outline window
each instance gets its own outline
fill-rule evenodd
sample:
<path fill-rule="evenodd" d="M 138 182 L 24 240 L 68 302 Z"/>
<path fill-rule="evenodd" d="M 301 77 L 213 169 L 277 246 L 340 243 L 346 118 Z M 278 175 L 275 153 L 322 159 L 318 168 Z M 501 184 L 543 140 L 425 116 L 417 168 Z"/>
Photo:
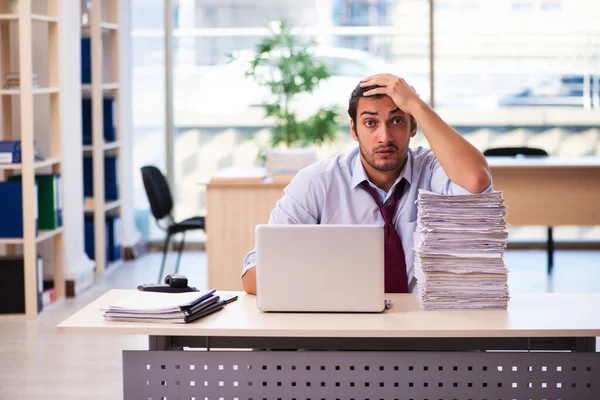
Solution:
<path fill-rule="evenodd" d="M 141 177 L 140 168 L 146 165 L 155 165 L 166 175 L 166 169 L 164 103 L 166 95 L 164 85 L 165 63 L 164 56 L 164 13 L 162 0 L 133 0 L 131 4 L 132 12 L 132 74 L 133 156 L 132 160 L 133 170 L 134 209 L 137 229 L 143 234 L 146 239 L 163 238 L 165 233 L 158 229 L 151 213 Z"/>
<path fill-rule="evenodd" d="M 481 10 L 467 14 L 448 9 L 443 15 L 435 14 L 435 105 L 456 129 L 481 150 L 491 147 L 516 146 L 539 147 L 556 156 L 575 156 L 600 155 L 600 136 L 593 125 L 600 122 L 600 70 L 592 67 L 600 55 L 600 42 L 591 44 L 591 38 L 600 35 L 600 28 L 587 14 L 600 12 L 600 4 L 594 6 L 594 11 L 584 7 L 561 8 L 557 24 L 557 14 L 546 12 L 561 7 L 561 0 L 502 0 L 482 3 Z M 599 240 L 600 235 L 598 228 L 556 227 L 555 240 Z M 515 227 L 510 229 L 510 240 L 518 241 L 544 240 L 546 233 L 543 227 Z M 563 122 L 554 124 L 544 123 L 544 115 L 566 113 Z M 516 123 L 512 116 L 517 114 L 525 116 Z M 590 124 L 582 122 L 593 116 L 596 122 Z"/>
<path fill-rule="evenodd" d="M 300 113 L 308 113 L 318 105 L 338 105 L 343 119 L 350 93 L 364 77 L 378 73 L 402 71 L 425 96 L 428 92 L 426 74 L 428 63 L 427 38 L 428 11 L 425 0 L 390 1 L 335 0 L 329 3 L 321 2 L 316 8 L 314 0 L 271 0 L 258 2 L 232 1 L 227 3 L 212 1 L 179 1 L 179 28 L 174 31 L 174 58 L 175 166 L 175 218 L 179 219 L 205 213 L 205 188 L 196 183 L 203 178 L 208 178 L 218 170 L 231 165 L 241 166 L 257 164 L 260 151 L 268 145 L 269 127 L 259 106 L 268 95 L 268 91 L 245 76 L 247 61 L 252 58 L 256 44 L 263 38 L 264 28 L 272 21 L 287 19 L 292 26 L 315 30 L 318 34 L 302 36 L 306 43 L 314 43 L 311 49 L 317 58 L 329 65 L 331 77 L 312 94 L 300 97 L 293 105 Z M 335 152 L 353 145 L 347 126 L 343 126 L 340 142 L 329 151 Z M 318 33 L 319 28 L 329 33 Z"/>
<path fill-rule="evenodd" d="M 269 92 L 245 76 L 246 64 L 270 22 L 284 19 L 308 32 L 300 38 L 313 44 L 314 53 L 329 65 L 332 77 L 313 93 L 302 98 L 294 107 L 307 111 L 319 104 L 336 105 L 345 111 L 348 97 L 360 79 L 376 73 L 389 72 L 402 76 L 413 86 L 425 101 L 430 102 L 429 58 L 429 0 L 332 0 L 327 2 L 280 0 L 248 1 L 181 0 L 173 2 L 174 108 L 174 199 L 176 220 L 205 213 L 205 189 L 197 182 L 209 177 L 222 167 L 256 165 L 260 151 L 268 146 L 270 125 L 259 107 Z M 553 155 L 573 156 L 600 155 L 600 132 L 594 127 L 600 125 L 600 71 L 597 66 L 600 55 L 600 27 L 591 16 L 600 14 L 600 2 L 587 2 L 585 7 L 563 7 L 563 0 L 436 0 L 434 12 L 435 35 L 435 108 L 457 129 L 480 150 L 497 145 L 542 147 Z M 139 223 L 154 227 L 139 174 L 139 166 L 151 163 L 164 168 L 164 30 L 163 0 L 134 0 L 132 4 L 133 18 L 133 101 L 135 145 L 134 151 L 135 205 Z M 555 229 L 556 239 L 599 240 L 600 234 L 597 228 Z M 319 154 L 324 157 L 355 146 L 347 128 L 343 125 L 337 143 Z M 545 229 L 530 230 L 518 228 L 510 235 L 513 240 L 545 239 Z M 539 125 L 556 110 L 566 116 L 563 123 L 556 125 Z M 412 146 L 428 145 L 422 134 L 413 139 Z M 152 234 L 152 227 L 139 227 L 143 232 Z M 512 114 L 525 115 L 515 123 Z"/>
<path fill-rule="evenodd" d="M 533 10 L 533 1 L 531 0 L 514 0 L 512 4 L 512 10 L 515 11 L 529 11 Z"/>
<path fill-rule="evenodd" d="M 562 1 L 560 0 L 543 0 L 541 4 L 541 9 L 544 11 L 560 11 L 562 8 Z"/>

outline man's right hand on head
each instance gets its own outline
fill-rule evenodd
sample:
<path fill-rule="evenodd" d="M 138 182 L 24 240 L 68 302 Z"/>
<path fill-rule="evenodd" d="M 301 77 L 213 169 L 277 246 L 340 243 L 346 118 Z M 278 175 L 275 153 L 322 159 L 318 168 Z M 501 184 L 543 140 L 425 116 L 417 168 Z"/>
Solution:
<path fill-rule="evenodd" d="M 382 95 L 388 95 L 401 110 L 406 113 L 412 115 L 414 110 L 419 104 L 423 103 L 416 91 L 412 86 L 407 83 L 404 79 L 391 74 L 378 74 L 364 79 L 360 84 L 361 87 L 380 86 L 380 87 L 368 91 L 364 93 L 364 96 Z"/>

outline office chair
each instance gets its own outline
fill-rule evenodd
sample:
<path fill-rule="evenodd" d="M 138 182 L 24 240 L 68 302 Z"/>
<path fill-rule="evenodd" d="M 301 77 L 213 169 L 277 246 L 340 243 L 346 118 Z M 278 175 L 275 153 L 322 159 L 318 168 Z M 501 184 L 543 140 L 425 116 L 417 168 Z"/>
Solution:
<path fill-rule="evenodd" d="M 180 245 L 175 269 L 175 273 L 178 273 L 181 256 L 184 247 L 185 237 L 185 233 L 189 230 L 205 230 L 205 217 L 200 216 L 189 218 L 180 222 L 175 222 L 171 214 L 173 206 L 171 193 L 167 182 L 164 176 L 159 169 L 153 166 L 145 166 L 140 169 L 146 193 L 150 204 L 151 210 L 157 224 L 161 229 L 166 230 L 167 234 L 164 245 L 162 261 L 157 283 L 161 283 L 165 263 L 170 242 L 172 236 L 179 233 L 183 234 Z M 160 226 L 160 221 L 167 216 L 167 227 Z"/>
<path fill-rule="evenodd" d="M 522 156 L 529 157 L 533 156 L 542 157 L 547 157 L 548 153 L 543 149 L 526 147 L 504 147 L 500 148 L 491 148 L 484 151 L 484 156 L 492 156 L 513 157 Z"/>
<path fill-rule="evenodd" d="M 491 148 L 484 151 L 484 156 L 489 157 L 515 157 L 519 156 L 530 157 L 547 157 L 548 153 L 544 149 L 525 147 L 505 147 L 501 148 Z M 548 274 L 551 274 L 553 269 L 553 253 L 554 249 L 553 234 L 553 229 L 550 225 L 547 229 L 547 251 L 548 261 L 547 270 Z"/>

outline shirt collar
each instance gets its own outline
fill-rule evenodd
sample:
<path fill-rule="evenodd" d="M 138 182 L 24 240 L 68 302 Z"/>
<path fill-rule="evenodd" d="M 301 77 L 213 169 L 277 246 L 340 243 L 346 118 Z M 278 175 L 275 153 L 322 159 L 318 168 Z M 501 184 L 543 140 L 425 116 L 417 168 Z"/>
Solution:
<path fill-rule="evenodd" d="M 368 179 L 364 167 L 361 162 L 360 157 L 360 149 L 356 154 L 353 163 L 353 168 L 351 185 L 353 189 L 359 185 L 366 180 L 372 184 Z M 409 147 L 407 155 L 408 155 L 407 160 L 400 174 L 392 186 L 392 189 L 404 178 L 410 186 L 412 179 L 412 174 L 413 158 L 412 151 Z"/>

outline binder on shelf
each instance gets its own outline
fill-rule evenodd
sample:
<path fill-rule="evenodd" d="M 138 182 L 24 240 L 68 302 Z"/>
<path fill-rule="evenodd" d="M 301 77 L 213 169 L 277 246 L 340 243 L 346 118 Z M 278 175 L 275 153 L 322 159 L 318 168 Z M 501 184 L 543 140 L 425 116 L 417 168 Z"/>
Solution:
<path fill-rule="evenodd" d="M 115 109 L 116 105 L 115 98 L 111 97 L 105 97 L 103 100 L 103 120 L 104 134 L 104 138 L 106 142 L 112 142 L 116 141 L 116 121 L 115 116 L 116 114 Z"/>
<path fill-rule="evenodd" d="M 0 238 L 23 238 L 23 194 L 21 182 L 0 182 L 0 222 Z M 38 231 L 38 208 L 34 206 L 35 212 L 35 218 L 36 236 Z M 34 189 L 35 204 L 38 204 L 38 188 L 36 183 Z"/>
<path fill-rule="evenodd" d="M 105 186 L 105 199 L 114 201 L 119 199 L 118 185 L 117 172 L 117 156 L 106 156 L 104 164 Z"/>
<path fill-rule="evenodd" d="M 115 99 L 111 97 L 103 97 L 103 137 L 106 142 L 112 142 L 116 141 L 115 112 Z M 92 128 L 93 124 L 92 113 L 92 101 L 89 97 L 82 99 L 82 123 L 83 145 L 92 145 Z"/>
<path fill-rule="evenodd" d="M 3 164 L 17 163 L 21 163 L 21 140 L 17 141 L 0 141 L 0 163 Z"/>
<path fill-rule="evenodd" d="M 22 163 L 21 140 L 12 140 L 10 141 L 0 141 L 0 164 Z M 40 161 L 44 159 L 37 149 L 34 141 L 34 157 L 35 161 Z"/>
<path fill-rule="evenodd" d="M 117 176 L 117 156 L 105 156 L 104 163 L 105 200 L 114 201 L 118 200 L 119 196 Z M 94 198 L 93 189 L 93 162 L 92 157 L 84 156 L 83 161 L 84 195 L 84 198 Z"/>
<path fill-rule="evenodd" d="M 87 84 L 91 83 L 91 42 L 90 38 L 81 38 L 81 73 L 82 83 Z"/>
<path fill-rule="evenodd" d="M 38 210 L 38 228 L 44 230 L 53 230 L 63 226 L 62 217 L 62 195 L 60 174 L 36 174 L 35 179 L 38 190 L 38 200 L 37 204 Z M 21 175 L 9 176 L 8 181 L 21 182 Z"/>
<path fill-rule="evenodd" d="M 90 99 L 82 99 L 82 131 L 83 145 L 92 145 L 92 107 Z"/>
<path fill-rule="evenodd" d="M 121 243 L 120 232 L 121 226 L 120 222 L 121 220 L 119 215 L 113 214 L 106 214 L 106 222 L 108 230 L 108 238 L 107 242 L 108 246 L 108 261 L 116 261 L 121 259 L 121 248 L 120 241 Z"/>
<path fill-rule="evenodd" d="M 95 246 L 94 221 L 93 216 L 85 216 L 84 223 L 84 228 L 85 250 L 86 253 L 90 259 L 95 260 Z M 109 249 L 108 242 L 109 244 L 108 235 L 108 227 L 105 222 L 105 254 L 106 252 L 105 258 L 108 262 L 109 258 Z"/>
<path fill-rule="evenodd" d="M 0 256 L 0 269 L 4 276 L 10 277 L 10 279 L 0 279 L 0 314 L 20 314 L 25 313 L 25 282 L 24 259 L 22 255 L 17 256 Z M 42 296 L 43 292 L 43 263 L 42 258 L 38 256 L 36 266 L 37 304 L 38 313 L 42 311 L 43 307 L 43 300 Z"/>

